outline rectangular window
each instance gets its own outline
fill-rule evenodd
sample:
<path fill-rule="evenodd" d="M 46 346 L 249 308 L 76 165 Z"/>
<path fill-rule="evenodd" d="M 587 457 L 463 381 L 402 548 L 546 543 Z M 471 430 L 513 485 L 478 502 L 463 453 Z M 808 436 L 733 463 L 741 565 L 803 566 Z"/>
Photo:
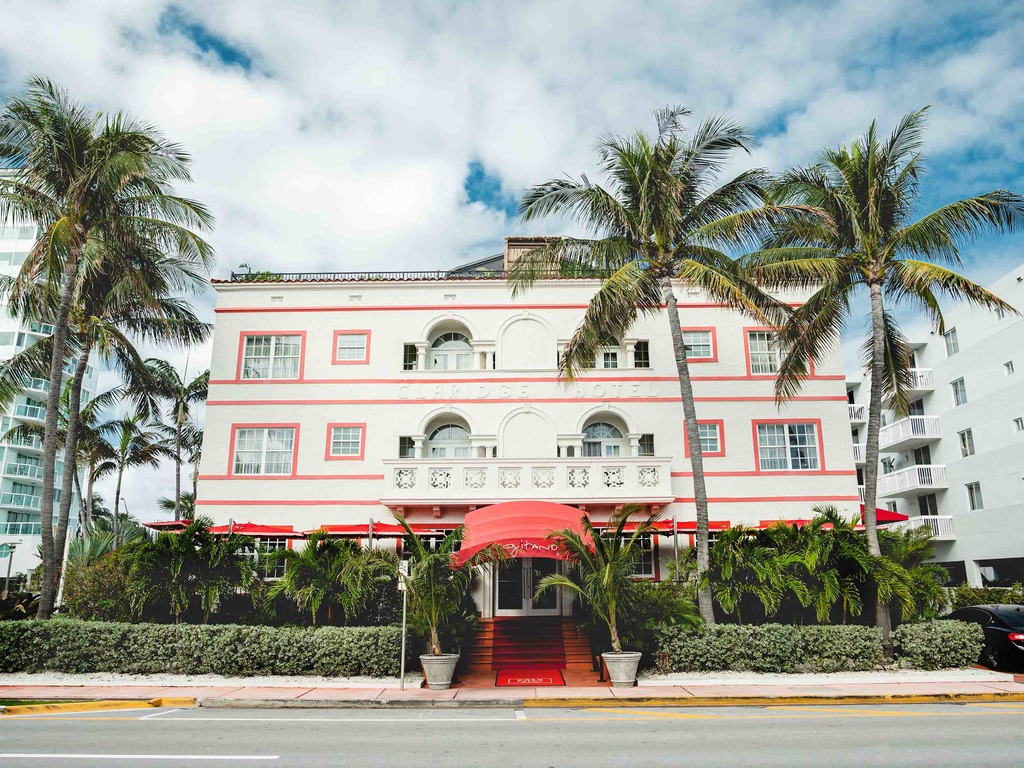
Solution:
<path fill-rule="evenodd" d="M 653 536 L 648 534 L 640 537 L 639 543 L 641 552 L 639 557 L 633 564 L 630 575 L 637 578 L 653 578 L 656 576 L 655 559 L 656 554 Z"/>
<path fill-rule="evenodd" d="M 351 363 L 368 363 L 369 333 L 362 331 L 355 332 L 343 331 L 335 331 L 335 357 L 334 362 L 338 364 Z"/>
<path fill-rule="evenodd" d="M 707 330 L 684 330 L 682 335 L 686 352 L 687 359 L 699 360 L 704 359 L 711 359 L 715 356 L 712 332 Z"/>
<path fill-rule="evenodd" d="M 647 369 L 651 368 L 650 359 L 649 341 L 639 341 L 635 343 L 634 352 L 634 367 L 640 369 Z"/>
<path fill-rule="evenodd" d="M 641 434 L 638 445 L 638 454 L 641 456 L 655 456 L 654 439 L 654 434 Z"/>
<path fill-rule="evenodd" d="M 698 432 L 700 440 L 702 452 L 704 455 L 721 453 L 721 443 L 720 428 L 718 423 L 698 423 Z"/>
<path fill-rule="evenodd" d="M 234 475 L 291 475 L 293 467 L 295 431 L 295 427 L 248 427 L 236 429 L 235 437 L 233 471 Z"/>
<path fill-rule="evenodd" d="M 1010 376 L 1014 374 L 1014 365 L 1013 361 L 1008 361 L 1004 363 L 1004 372 L 1005 376 Z"/>
<path fill-rule="evenodd" d="M 817 429 L 815 423 L 801 423 L 779 424 L 757 424 L 759 465 L 762 471 L 806 470 L 816 470 L 820 468 Z"/>
<path fill-rule="evenodd" d="M 416 345 L 412 344 L 405 344 L 403 347 L 403 370 L 417 370 L 418 364 L 418 353 Z"/>
<path fill-rule="evenodd" d="M 285 571 L 285 564 L 282 560 L 272 565 L 267 556 L 274 552 L 287 549 L 287 539 L 279 538 L 273 538 L 271 539 L 263 539 L 260 543 L 264 563 L 262 569 L 265 578 L 270 579 L 278 579 L 283 578 Z"/>
<path fill-rule="evenodd" d="M 254 335 L 245 337 L 241 376 L 242 379 L 299 379 L 302 346 L 302 337 L 298 335 Z"/>
<path fill-rule="evenodd" d="M 774 374 L 778 372 L 781 366 L 782 352 L 774 333 L 767 331 L 749 331 L 748 336 L 748 345 L 751 374 L 756 375 Z"/>
<path fill-rule="evenodd" d="M 954 405 L 954 407 L 958 407 L 967 403 L 968 401 L 964 379 L 961 378 L 954 381 L 950 384 L 952 390 Z"/>
<path fill-rule="evenodd" d="M 399 458 L 415 458 L 415 443 L 412 437 L 403 436 L 399 438 Z"/>
<path fill-rule="evenodd" d="M 966 485 L 969 507 L 971 511 L 983 510 L 983 500 L 980 482 L 974 482 Z"/>
<path fill-rule="evenodd" d="M 961 453 L 962 457 L 967 457 L 975 454 L 975 447 L 972 429 L 969 428 L 958 433 L 959 437 Z"/>
<path fill-rule="evenodd" d="M 330 430 L 329 457 L 336 458 L 360 458 L 363 454 L 363 441 L 364 429 L 362 425 L 331 425 Z"/>
<path fill-rule="evenodd" d="M 1024 432 L 1024 417 L 1016 417 L 1014 421 L 1015 432 L 1019 433 Z"/>
<path fill-rule="evenodd" d="M 958 338 L 956 328 L 953 328 L 943 334 L 948 358 L 959 352 Z"/>
<path fill-rule="evenodd" d="M 618 369 L 618 351 L 603 351 L 599 353 L 598 363 L 599 361 L 599 367 L 605 369 Z"/>
<path fill-rule="evenodd" d="M 918 497 L 920 515 L 925 516 L 937 515 L 937 500 L 935 494 L 927 494 Z"/>

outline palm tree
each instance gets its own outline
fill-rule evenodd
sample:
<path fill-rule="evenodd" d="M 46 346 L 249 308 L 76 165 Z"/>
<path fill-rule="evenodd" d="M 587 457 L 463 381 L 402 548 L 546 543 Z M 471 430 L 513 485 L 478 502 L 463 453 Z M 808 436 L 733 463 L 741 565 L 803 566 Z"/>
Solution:
<path fill-rule="evenodd" d="M 643 538 L 653 534 L 656 514 L 636 524 L 632 533 L 627 533 L 626 528 L 632 515 L 640 509 L 635 505 L 623 507 L 603 535 L 596 530 L 586 515 L 581 518 L 582 532 L 566 529 L 554 532 L 548 537 L 569 555 L 569 574 L 551 574 L 541 579 L 536 590 L 537 596 L 549 589 L 560 589 L 577 596 L 608 628 L 613 652 L 620 654 L 623 650 L 618 624 L 626 608 L 626 594 L 632 581 L 635 567 L 643 552 Z"/>
<path fill-rule="evenodd" d="M 161 496 L 158 500 L 158 508 L 163 512 L 169 514 L 173 514 L 177 508 L 181 516 L 179 519 L 192 520 L 195 516 L 195 499 L 191 492 L 184 492 L 176 499 L 172 499 Z"/>
<path fill-rule="evenodd" d="M 910 351 L 893 311 L 903 305 L 927 313 L 937 331 L 944 331 L 939 298 L 943 296 L 981 306 L 1015 312 L 1006 302 L 951 269 L 961 267 L 959 248 L 986 231 L 1011 231 L 1024 224 L 1024 198 L 1001 189 L 952 202 L 914 221 L 923 166 L 921 151 L 925 116 L 922 110 L 905 115 L 888 140 L 881 136 L 874 120 L 865 135 L 848 146 L 821 150 L 817 164 L 784 173 L 772 190 L 772 200 L 779 204 L 798 204 L 817 215 L 784 223 L 768 246 L 748 259 L 755 278 L 766 288 L 795 285 L 813 288 L 812 296 L 793 314 L 779 340 L 786 353 L 777 378 L 776 393 L 781 402 L 797 393 L 810 361 L 838 343 L 851 316 L 855 295 L 864 293 L 871 323 L 863 350 L 866 370 L 871 377 L 865 456 L 864 520 L 870 555 L 880 556 L 876 511 L 880 422 L 884 400 L 899 414 L 907 411 L 910 382 Z M 886 650 L 891 654 L 889 606 L 878 603 L 875 622 L 882 630 Z"/>
<path fill-rule="evenodd" d="M 562 275 L 599 277 L 601 283 L 560 362 L 560 373 L 569 381 L 592 366 L 598 348 L 608 336 L 619 338 L 641 315 L 656 315 L 664 308 L 673 343 L 693 478 L 697 524 L 698 570 L 702 578 L 708 571 L 708 504 L 696 409 L 674 288 L 678 284 L 700 289 L 714 301 L 748 314 L 761 323 L 774 326 L 782 320 L 785 309 L 748 281 L 728 254 L 734 248 L 757 242 L 756 233 L 799 211 L 763 206 L 762 188 L 770 179 L 764 170 L 749 170 L 717 186 L 717 178 L 726 161 L 737 151 L 748 151 L 754 142 L 746 129 L 721 117 L 708 118 L 688 137 L 680 120 L 691 112 L 677 107 L 657 112 L 658 133 L 654 140 L 639 130 L 625 137 L 603 136 L 597 144 L 599 167 L 610 183 L 607 189 L 586 178 L 552 180 L 528 190 L 520 203 L 520 216 L 527 222 L 555 213 L 571 218 L 596 232 L 593 239 L 554 237 L 510 266 L 509 275 L 516 295 L 544 276 Z M 701 614 L 708 626 L 714 623 L 712 595 L 709 586 L 698 591 Z"/>
<path fill-rule="evenodd" d="M 244 553 L 255 546 L 255 539 L 233 533 L 223 536 L 211 534 L 212 519 L 201 517 L 191 521 L 181 533 L 160 533 L 155 539 L 138 542 L 125 548 L 124 556 L 128 571 L 128 596 L 136 615 L 141 615 L 146 608 L 155 604 L 168 607 L 177 624 L 190 609 L 199 607 L 205 624 L 219 600 L 238 591 L 251 589 L 256 582 L 256 573 L 252 559 Z"/>
<path fill-rule="evenodd" d="M 191 497 L 193 505 L 198 497 L 198 481 L 204 434 L 204 430 L 192 424 L 187 424 L 183 430 L 182 441 L 182 449 L 185 453 L 186 461 L 191 467 Z M 184 493 L 183 498 L 188 495 Z"/>
<path fill-rule="evenodd" d="M 175 490 L 174 519 L 179 520 L 182 515 L 181 467 L 184 444 L 183 432 L 191 418 L 191 406 L 205 401 L 208 394 L 210 371 L 205 371 L 193 379 L 186 382 L 171 363 L 162 359 L 151 358 L 145 362 L 153 383 L 152 396 L 167 404 L 167 428 L 173 434 L 175 461 Z"/>
<path fill-rule="evenodd" d="M 213 218 L 201 204 L 170 194 L 173 183 L 189 181 L 189 156 L 177 145 L 167 141 L 154 127 L 123 114 L 93 116 L 50 81 L 37 77 L 28 80 L 26 94 L 10 99 L 0 118 L 0 162 L 15 170 L 0 180 L 0 220 L 39 226 L 41 233 L 15 281 L 1 286 L 15 308 L 25 303 L 20 296 L 43 289 L 43 301 L 34 303 L 41 311 L 33 316 L 54 324 L 48 374 L 51 386 L 46 403 L 41 526 L 43 559 L 39 618 L 48 619 L 52 611 L 66 527 L 59 516 L 56 538 L 52 521 L 60 391 L 73 305 L 81 287 L 83 265 L 103 263 L 108 273 L 130 273 L 135 262 L 156 254 L 172 254 L 196 268 L 208 268 L 214 256 L 211 247 L 191 230 L 210 227 Z"/>
<path fill-rule="evenodd" d="M 147 466 L 153 468 L 158 467 L 162 460 L 173 457 L 173 453 L 160 433 L 148 425 L 141 414 L 134 414 L 113 422 L 111 431 L 112 445 L 115 455 L 116 479 L 114 506 L 115 534 L 118 534 L 116 522 L 119 514 L 123 478 L 126 471 L 131 468 Z"/>
<path fill-rule="evenodd" d="M 316 531 L 309 534 L 302 548 L 297 550 L 285 549 L 277 550 L 267 555 L 270 566 L 280 563 L 285 565 L 284 576 L 268 588 L 267 597 L 272 600 L 283 593 L 293 600 L 300 610 L 309 610 L 315 627 L 320 609 L 325 605 L 328 625 L 334 623 L 334 607 L 340 608 L 341 622 L 345 623 L 365 607 L 376 583 L 383 579 L 390 579 L 396 569 L 394 553 L 378 550 L 364 549 L 351 540 L 332 538 L 324 531 Z"/>

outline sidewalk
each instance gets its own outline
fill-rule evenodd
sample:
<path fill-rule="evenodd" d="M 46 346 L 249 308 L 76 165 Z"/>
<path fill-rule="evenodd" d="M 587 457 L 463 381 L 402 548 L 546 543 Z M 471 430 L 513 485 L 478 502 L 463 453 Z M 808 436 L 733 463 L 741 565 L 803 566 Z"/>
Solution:
<path fill-rule="evenodd" d="M 412 687 L 403 691 L 378 685 L 317 684 L 313 685 L 197 685 L 98 684 L 94 679 L 83 679 L 79 684 L 41 685 L 30 682 L 31 675 L 0 676 L 0 699 L 85 700 L 188 698 L 203 707 L 259 707 L 320 708 L 371 707 L 602 706 L 646 703 L 664 706 L 693 706 L 786 703 L 867 702 L 886 701 L 911 703 L 960 699 L 982 701 L 1005 700 L 1024 701 L 1024 677 L 979 670 L 931 672 L 891 672 L 826 675 L 682 675 L 644 679 L 639 686 L 631 688 L 594 687 L 490 688 L 455 687 L 445 692 Z"/>

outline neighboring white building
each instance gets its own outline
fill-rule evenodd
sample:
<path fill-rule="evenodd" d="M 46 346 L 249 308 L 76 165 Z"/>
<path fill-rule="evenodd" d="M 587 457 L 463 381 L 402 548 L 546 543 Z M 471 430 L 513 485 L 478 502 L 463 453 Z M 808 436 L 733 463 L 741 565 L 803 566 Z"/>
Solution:
<path fill-rule="evenodd" d="M 1004 585 L 1024 581 L 1024 320 L 1016 315 L 959 305 L 945 313 L 945 338 L 935 333 L 914 345 L 915 383 L 910 416 L 896 421 L 887 413 L 880 436 L 882 459 L 877 502 L 910 516 L 909 526 L 930 525 L 937 538 L 936 559 L 949 569 L 953 583 Z M 867 386 L 859 379 L 847 382 L 858 472 L 863 472 L 863 442 L 866 432 Z M 1024 311 L 1024 263 L 988 287 L 1003 300 Z"/>
<path fill-rule="evenodd" d="M 0 544 L 16 544 L 13 561 L 0 557 L 0 579 L 5 577 L 10 563 L 12 576 L 25 575 L 39 564 L 38 549 L 41 543 L 40 527 L 42 483 L 42 446 L 39 440 L 13 441 L 2 440 L 2 436 L 12 427 L 22 423 L 42 426 L 50 383 L 43 378 L 26 381 L 21 394 L 0 415 Z M 0 361 L 4 361 L 49 335 L 53 331 L 49 325 L 9 317 L 5 311 L 0 311 Z M 0 274 L 15 277 L 36 240 L 37 228 L 30 226 L 17 227 L 0 225 Z M 87 373 L 83 391 L 83 403 L 95 394 L 97 372 L 94 362 Z M 63 454 L 58 454 L 56 466 L 58 481 L 63 471 Z M 77 500 L 71 514 L 73 531 L 77 521 Z M 73 363 L 68 363 L 65 374 L 73 374 Z M 52 512 L 55 518 L 58 510 L 56 501 Z M 60 488 L 55 489 L 59 503 Z"/>
<path fill-rule="evenodd" d="M 529 500 L 571 504 L 602 523 L 623 503 L 638 502 L 679 524 L 681 546 L 689 544 L 695 525 L 691 469 L 684 446 L 681 405 L 669 333 L 664 316 L 641 318 L 623 339 L 611 339 L 596 357 L 594 371 L 568 386 L 557 378 L 557 356 L 578 325 L 599 282 L 585 279 L 545 280 L 513 300 L 500 255 L 447 273 L 306 274 L 214 281 L 218 296 L 197 510 L 223 525 L 232 521 L 301 532 L 323 527 L 358 537 L 387 530 L 398 510 L 425 532 L 442 532 L 461 523 L 467 511 L 499 502 Z M 800 396 L 778 411 L 772 393 L 778 354 L 766 329 L 682 286 L 678 293 L 702 429 L 712 524 L 718 527 L 812 517 L 814 505 L 832 503 L 851 516 L 859 509 L 841 357 L 838 350 L 818 361 Z M 529 615 L 568 608 L 533 604 L 529 581 L 553 566 L 523 558 L 510 577 L 484 578 L 477 598 L 483 615 Z M 673 552 L 672 536 L 658 536 L 642 571 L 657 579 Z M 509 238 L 505 255 L 536 243 L 525 238 Z"/>

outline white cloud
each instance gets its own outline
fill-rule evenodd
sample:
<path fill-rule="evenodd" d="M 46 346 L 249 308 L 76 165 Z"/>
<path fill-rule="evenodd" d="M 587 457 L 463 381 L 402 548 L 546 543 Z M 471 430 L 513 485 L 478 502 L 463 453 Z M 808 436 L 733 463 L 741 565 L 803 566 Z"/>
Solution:
<path fill-rule="evenodd" d="M 47 73 L 97 109 L 126 108 L 154 121 L 195 155 L 195 183 L 187 193 L 209 204 L 220 221 L 211 239 L 220 254 L 220 276 L 245 261 L 257 269 L 442 268 L 498 249 L 501 237 L 523 228 L 482 204 L 468 205 L 462 188 L 468 162 L 479 160 L 510 194 L 551 177 L 593 170 L 592 144 L 599 133 L 651 126 L 651 110 L 666 104 L 687 104 L 699 115 L 723 110 L 767 134 L 764 144 L 747 163 L 776 168 L 809 161 L 818 147 L 854 138 L 875 115 L 887 127 L 909 109 L 932 103 L 929 148 L 950 170 L 928 182 L 964 194 L 994 187 L 1022 188 L 1019 148 L 1024 140 L 1024 13 L 1013 4 L 982 1 L 966 16 L 957 0 L 844 0 L 782 4 L 755 0 L 631 3 L 612 1 L 482 3 L 184 0 L 176 4 L 183 14 L 252 57 L 253 71 L 223 65 L 184 34 L 160 35 L 159 22 L 167 4 L 156 0 L 92 0 L 89 14 L 71 13 L 63 0 L 7 0 L 0 53 L 0 87 L 11 90 L 30 73 Z M 150 504 L 154 486 L 167 496 L 169 472 L 129 483 L 129 505 L 135 510 Z M 982 150 L 983 160 L 957 163 L 967 150 Z M 208 317 L 212 296 L 202 302 Z"/>

